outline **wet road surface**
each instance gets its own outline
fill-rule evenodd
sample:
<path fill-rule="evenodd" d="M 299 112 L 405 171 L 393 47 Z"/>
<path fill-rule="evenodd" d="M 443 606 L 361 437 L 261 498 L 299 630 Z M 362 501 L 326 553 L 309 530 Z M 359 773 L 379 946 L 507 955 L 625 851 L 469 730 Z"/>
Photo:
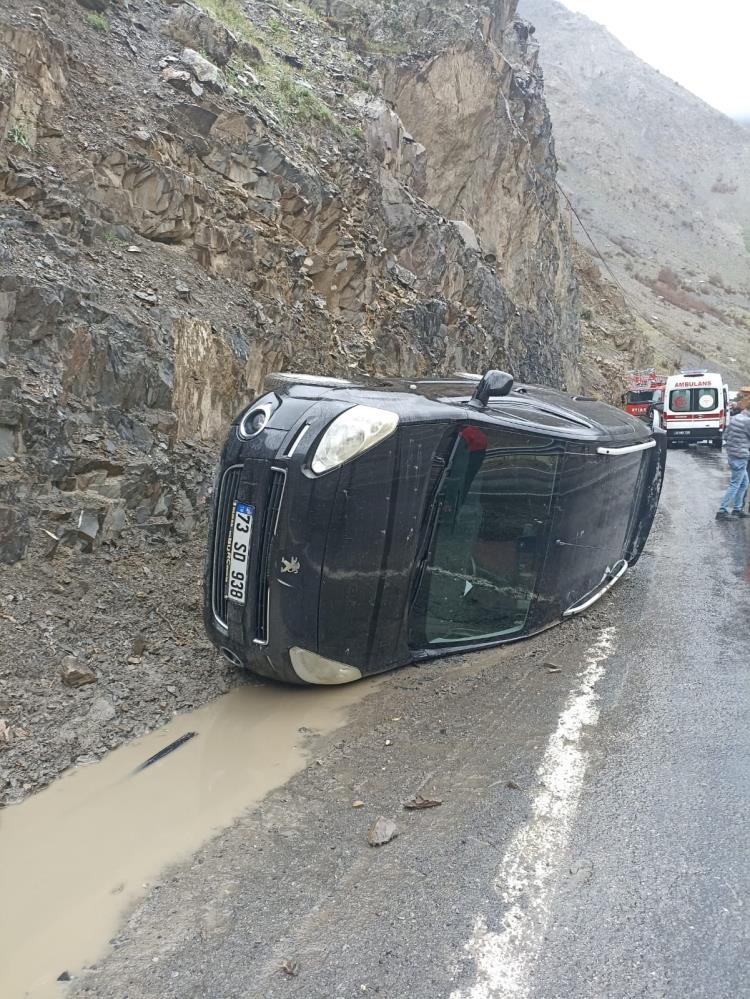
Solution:
<path fill-rule="evenodd" d="M 108 953 L 80 974 L 71 953 L 72 986 L 56 986 L 60 994 L 138 999 L 174 997 L 348 999 L 368 994 L 394 999 L 706 997 L 712 999 L 750 995 L 745 959 L 750 951 L 750 529 L 742 522 L 718 524 L 712 519 L 727 478 L 722 456 L 706 448 L 670 452 L 661 510 L 645 556 L 619 587 L 586 616 L 517 646 L 394 673 L 349 708 L 344 727 L 314 723 L 303 734 L 312 755 L 308 765 L 190 857 L 165 870 L 114 937 Z M 367 846 L 367 828 L 379 814 L 397 819 L 399 837 L 378 849 Z M 249 771 L 267 770 L 272 753 L 238 742 L 236 752 Z M 440 808 L 406 813 L 401 804 L 416 793 L 443 798 Z M 106 944 L 84 909 L 75 911 L 80 927 L 90 924 L 92 954 Z M 156 838 L 161 818 L 156 811 L 139 836 Z M 159 764 L 166 795 L 173 770 L 168 758 Z"/>

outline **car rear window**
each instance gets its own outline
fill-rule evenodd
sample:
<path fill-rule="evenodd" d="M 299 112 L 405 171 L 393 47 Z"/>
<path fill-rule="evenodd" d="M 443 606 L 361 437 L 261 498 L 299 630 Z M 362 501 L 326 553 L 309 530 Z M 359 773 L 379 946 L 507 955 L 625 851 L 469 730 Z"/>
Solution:
<path fill-rule="evenodd" d="M 674 412 L 709 412 L 715 410 L 718 406 L 718 390 L 714 388 L 697 387 L 686 389 L 678 389 L 670 391 L 670 401 L 669 408 Z"/>

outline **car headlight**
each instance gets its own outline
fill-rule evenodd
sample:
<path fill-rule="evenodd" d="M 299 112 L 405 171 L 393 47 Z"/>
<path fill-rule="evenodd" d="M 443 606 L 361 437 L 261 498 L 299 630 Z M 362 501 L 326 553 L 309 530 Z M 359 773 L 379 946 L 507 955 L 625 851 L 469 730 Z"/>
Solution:
<path fill-rule="evenodd" d="M 355 406 L 335 418 L 326 430 L 316 448 L 311 465 L 313 472 L 319 474 L 337 467 L 375 445 L 393 433 L 398 424 L 398 417 L 395 413 L 365 406 Z"/>

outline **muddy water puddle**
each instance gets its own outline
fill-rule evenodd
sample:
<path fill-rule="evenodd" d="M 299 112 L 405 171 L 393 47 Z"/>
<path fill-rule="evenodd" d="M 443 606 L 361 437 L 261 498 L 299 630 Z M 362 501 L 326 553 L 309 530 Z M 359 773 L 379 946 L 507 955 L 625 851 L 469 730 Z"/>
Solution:
<path fill-rule="evenodd" d="M 345 709 L 374 689 L 369 681 L 349 687 L 315 690 L 244 685 L 207 706 L 176 718 L 158 731 L 112 752 L 98 764 L 77 770 L 21 804 L 0 811 L 0 995 L 5 999 L 61 997 L 66 989 L 56 979 L 65 971 L 71 974 L 102 955 L 123 914 L 167 865 L 189 856 L 214 833 L 223 828 L 272 789 L 282 785 L 308 762 L 303 729 L 325 735 L 345 721 Z M 142 771 L 133 773 L 143 762 L 188 732 L 198 733 L 174 751 Z"/>

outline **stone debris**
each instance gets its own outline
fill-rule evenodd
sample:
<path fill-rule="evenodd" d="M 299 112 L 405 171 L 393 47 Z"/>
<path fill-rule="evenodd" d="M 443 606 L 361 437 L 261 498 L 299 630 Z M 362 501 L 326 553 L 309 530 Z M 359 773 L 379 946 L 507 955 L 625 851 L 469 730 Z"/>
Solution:
<path fill-rule="evenodd" d="M 89 724 L 100 726 L 112 720 L 116 715 L 116 709 L 110 700 L 105 697 L 98 697 L 92 704 L 87 713 L 86 720 Z"/>
<path fill-rule="evenodd" d="M 226 66 L 238 45 L 238 40 L 232 32 L 213 17 L 189 3 L 182 3 L 169 17 L 161 29 L 165 35 L 193 49 L 205 52 L 207 57 L 219 66 Z"/>
<path fill-rule="evenodd" d="M 403 804 L 404 809 L 409 810 L 424 810 L 434 808 L 443 804 L 442 799 L 424 797 L 420 794 L 417 794 Z"/>
<path fill-rule="evenodd" d="M 74 656 L 69 655 L 63 658 L 61 664 L 61 673 L 62 681 L 66 686 L 73 687 L 78 687 L 97 682 L 97 677 L 95 672 L 83 663 L 82 663 Z"/>
<path fill-rule="evenodd" d="M 226 84 L 219 68 L 207 59 L 191 48 L 184 48 L 180 56 L 181 64 L 188 67 L 198 81 L 218 91 L 225 89 Z"/>
<path fill-rule="evenodd" d="M 368 832 L 368 845 L 375 847 L 384 845 L 393 840 L 398 834 L 398 828 L 394 820 L 381 816 L 375 820 Z"/>

